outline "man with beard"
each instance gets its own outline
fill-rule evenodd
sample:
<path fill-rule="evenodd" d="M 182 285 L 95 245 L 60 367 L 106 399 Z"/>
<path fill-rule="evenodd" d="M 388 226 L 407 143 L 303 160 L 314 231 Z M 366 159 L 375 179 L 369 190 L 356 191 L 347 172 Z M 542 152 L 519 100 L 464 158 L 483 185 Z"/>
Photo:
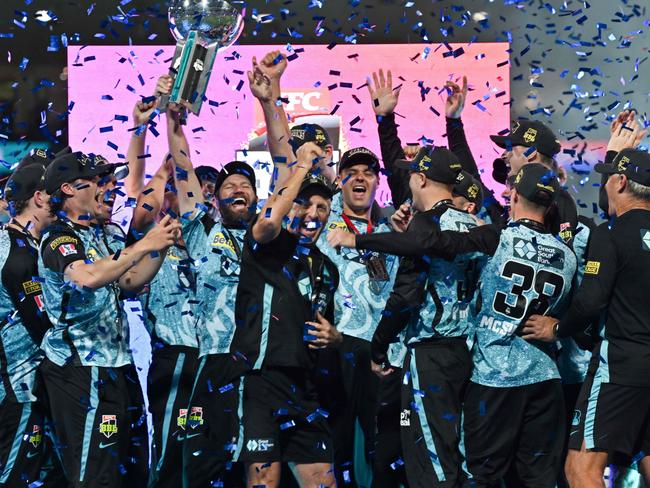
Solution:
<path fill-rule="evenodd" d="M 236 445 L 239 432 L 239 418 L 237 414 L 239 403 L 239 375 L 229 353 L 229 348 L 235 328 L 234 305 L 239 278 L 244 236 L 257 207 L 255 171 L 246 163 L 235 161 L 226 164 L 217 175 L 215 186 L 221 220 L 215 221 L 209 214 L 209 208 L 204 202 L 201 184 L 194 171 L 189 157 L 190 151 L 176 111 L 167 110 L 169 149 L 175 165 L 174 175 L 179 209 L 183 222 L 183 239 L 197 275 L 195 306 L 199 364 L 194 370 L 195 380 L 189 402 L 182 407 L 187 410 L 179 412 L 177 423 L 184 432 L 183 461 L 183 487 L 202 487 L 221 482 L 229 486 L 238 486 L 235 477 L 230 471 L 231 462 L 237 459 Z"/>
<path fill-rule="evenodd" d="M 322 174 L 315 176 L 307 174 L 325 153 L 315 143 L 306 143 L 299 149 L 293 175 L 268 200 L 246 235 L 242 251 L 242 267 L 235 311 L 236 327 L 231 349 L 236 361 L 251 370 L 243 378 L 243 435 L 236 446 L 242 449 L 240 460 L 247 464 L 248 486 L 264 486 L 271 488 L 279 487 L 281 462 L 288 462 L 293 467 L 301 486 L 308 488 L 337 486 L 332 469 L 332 443 L 325 412 L 321 407 L 314 386 L 314 371 L 318 351 L 340 342 L 341 335 L 332 324 L 334 317 L 334 292 L 338 283 L 338 272 L 333 263 L 315 245 L 329 217 L 333 187 Z"/>
<path fill-rule="evenodd" d="M 124 246 L 125 238 L 118 226 L 90 224 L 91 220 L 107 222 L 112 212 L 114 180 L 106 174 L 114 170 L 112 165 L 100 164 L 80 153 L 70 153 L 54 159 L 45 172 L 45 189 L 50 196 L 50 214 L 59 218 L 44 232 L 40 248 L 39 273 L 43 278 L 43 297 L 52 328 L 46 332 L 42 344 L 46 357 L 39 368 L 53 424 L 53 429 L 66 476 L 71 486 L 141 486 L 146 483 L 148 470 L 148 442 L 143 398 L 132 362 L 127 323 L 120 304 L 120 291 L 135 292 L 151 279 L 159 269 L 166 250 L 177 238 L 181 227 L 167 216 L 140 241 L 128 247 Z"/>
<path fill-rule="evenodd" d="M 25 157 L 8 180 L 4 190 L 12 218 L 6 226 L 0 230 L 0 265 L 1 275 L 0 298 L 0 353 L 2 357 L 0 373 L 0 486 L 9 487 L 42 483 L 44 487 L 66 486 L 65 481 L 45 432 L 46 408 L 37 388 L 36 371 L 44 356 L 39 347 L 44 334 L 52 326 L 44 310 L 41 282 L 38 278 L 38 245 L 42 232 L 52 220 L 47 203 L 48 199 L 44 185 L 45 165 L 52 161 L 44 151 L 39 150 L 32 155 Z M 56 470 L 48 465 L 53 459 Z"/>

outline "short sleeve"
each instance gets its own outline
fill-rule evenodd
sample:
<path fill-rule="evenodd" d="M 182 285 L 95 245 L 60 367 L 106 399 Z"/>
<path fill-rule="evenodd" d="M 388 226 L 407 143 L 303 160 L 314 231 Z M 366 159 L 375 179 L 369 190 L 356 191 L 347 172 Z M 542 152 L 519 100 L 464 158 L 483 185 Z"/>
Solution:
<path fill-rule="evenodd" d="M 41 255 L 44 265 L 49 269 L 58 273 L 63 273 L 65 269 L 70 263 L 81 260 L 86 260 L 85 250 L 82 242 L 76 234 L 71 230 L 62 230 L 51 233 L 45 241 L 41 245 Z"/>

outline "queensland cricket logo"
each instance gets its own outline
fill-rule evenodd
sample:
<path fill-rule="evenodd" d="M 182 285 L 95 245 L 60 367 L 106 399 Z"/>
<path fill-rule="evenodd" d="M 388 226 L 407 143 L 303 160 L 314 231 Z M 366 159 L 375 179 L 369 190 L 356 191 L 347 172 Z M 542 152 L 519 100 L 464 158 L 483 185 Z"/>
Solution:
<path fill-rule="evenodd" d="M 537 135 L 537 130 L 532 128 L 528 128 L 530 129 L 527 129 L 523 136 L 524 141 L 528 143 L 531 143 L 535 142 Z"/>
<path fill-rule="evenodd" d="M 116 415 L 102 415 L 102 421 L 100 424 L 100 433 L 104 435 L 106 438 L 110 438 L 114 434 L 118 432 L 117 420 Z"/>

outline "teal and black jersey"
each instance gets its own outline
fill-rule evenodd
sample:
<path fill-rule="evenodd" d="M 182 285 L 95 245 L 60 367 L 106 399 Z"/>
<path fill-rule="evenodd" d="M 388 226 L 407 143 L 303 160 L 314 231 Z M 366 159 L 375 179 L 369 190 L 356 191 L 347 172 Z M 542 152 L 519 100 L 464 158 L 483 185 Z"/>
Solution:
<path fill-rule="evenodd" d="M 498 244 L 482 271 L 480 279 L 480 293 L 481 307 L 476 319 L 476 337 L 473 353 L 474 371 L 471 379 L 474 383 L 494 387 L 512 387 L 528 385 L 560 377 L 555 360 L 553 346 L 524 340 L 519 334 L 521 324 L 532 314 L 553 314 L 559 310 L 571 289 L 577 264 L 575 255 L 570 248 L 550 234 L 546 233 L 533 223 L 525 224 L 516 221 L 501 232 Z"/>
<path fill-rule="evenodd" d="M 370 341 L 381 318 L 383 309 L 392 289 L 399 265 L 398 258 L 393 255 L 374 252 L 368 252 L 345 248 L 338 250 L 331 248 L 327 243 L 327 233 L 334 229 L 343 229 L 364 234 L 369 230 L 377 232 L 387 232 L 391 229 L 383 222 L 369 226 L 367 220 L 347 217 L 351 225 L 347 224 L 341 211 L 336 213 L 332 211 L 326 227 L 319 238 L 318 245 L 321 250 L 338 268 L 340 276 L 340 282 L 335 294 L 335 324 L 340 333 Z M 401 365 L 405 351 L 400 342 L 396 342 L 391 346 L 390 364 Z M 379 269 L 374 271 L 368 268 L 373 263 L 378 263 Z"/>
<path fill-rule="evenodd" d="M 434 255 L 450 260 L 467 253 L 478 252 L 489 255 L 480 275 L 473 355 L 474 369 L 472 381 L 486 386 L 507 387 L 527 385 L 559 377 L 553 351 L 546 350 L 548 346 L 523 340 L 518 333 L 525 319 L 533 314 L 553 313 L 559 311 L 570 290 L 576 270 L 576 256 L 569 247 L 542 228 L 541 224 L 522 220 L 510 224 L 503 230 L 493 224 L 473 228 L 466 232 L 442 231 L 436 226 L 418 226 L 411 232 L 357 238 L 357 247 L 398 253 L 404 256 L 416 257 L 422 254 Z M 373 356 L 378 359 L 373 349 Z"/>
<path fill-rule="evenodd" d="M 231 227 L 214 220 L 201 209 L 191 220 L 183 219 L 183 235 L 187 250 L 193 261 L 197 274 L 196 295 L 197 306 L 192 308 L 199 310 L 196 332 L 200 351 L 199 356 L 228 353 L 235 329 L 235 302 L 240 273 L 240 262 L 246 229 L 242 227 Z"/>
<path fill-rule="evenodd" d="M 120 227 L 113 224 L 84 226 L 65 220 L 58 220 L 46 230 L 42 238 L 40 248 L 39 273 L 43 280 L 43 293 L 46 310 L 53 327 L 46 333 L 42 343 L 42 348 L 49 359 L 60 367 L 72 360 L 84 366 L 117 367 L 131 364 L 132 358 L 129 346 L 129 327 L 120 302 L 121 290 L 116 282 L 94 290 L 79 287 L 67 281 L 64 275 L 65 267 L 76 261 L 93 262 L 120 252 L 125 247 L 125 236 Z"/>
<path fill-rule="evenodd" d="M 198 315 L 196 311 L 196 273 L 187 249 L 182 245 L 176 245 L 169 248 L 159 271 L 150 283 L 147 291 L 139 296 L 143 309 L 145 326 L 150 334 L 155 347 L 156 342 L 172 346 L 182 346 L 198 348 L 197 329 Z"/>
<path fill-rule="evenodd" d="M 36 371 L 44 356 L 39 347 L 45 331 L 51 327 L 43 305 L 41 280 L 38 276 L 38 245 L 31 236 L 12 227 L 0 228 L 0 273 L 1 277 L 0 296 L 0 404 L 6 398 L 11 398 L 20 404 L 34 401 L 33 389 Z"/>
<path fill-rule="evenodd" d="M 473 335 L 472 322 L 470 318 L 470 311 L 475 300 L 475 292 L 482 256 L 477 254 L 462 254 L 450 260 L 446 260 L 429 255 L 406 257 L 402 259 L 394 287 L 388 300 L 380 323 L 372 339 L 373 360 L 383 362 L 386 348 L 400 330 L 406 328 L 406 342 L 410 345 L 441 337 L 464 337 Z M 477 225 L 476 220 L 468 213 L 455 209 L 449 200 L 442 200 L 429 210 L 416 215 L 405 234 L 428 232 L 435 228 L 436 232 L 445 231 L 465 232 Z M 364 241 L 364 246 L 372 246 L 372 237 L 368 236 Z"/>

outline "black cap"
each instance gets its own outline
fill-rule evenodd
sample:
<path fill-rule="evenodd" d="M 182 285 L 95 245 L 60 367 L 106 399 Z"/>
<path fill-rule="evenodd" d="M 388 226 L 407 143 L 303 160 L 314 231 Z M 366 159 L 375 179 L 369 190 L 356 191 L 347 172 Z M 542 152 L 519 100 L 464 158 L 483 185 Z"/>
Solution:
<path fill-rule="evenodd" d="M 465 171 L 461 171 L 458 175 L 456 182 L 453 189 L 453 193 L 463 197 L 476 205 L 480 208 L 482 206 L 483 198 L 483 194 L 482 185 L 469 173 Z"/>
<path fill-rule="evenodd" d="M 380 169 L 379 158 L 370 150 L 364 147 L 358 147 L 346 151 L 342 156 L 340 160 L 338 169 L 339 173 L 344 168 L 359 164 L 365 164 L 373 171 L 379 175 Z"/>
<path fill-rule="evenodd" d="M 330 200 L 336 192 L 336 188 L 330 182 L 326 177 L 321 174 L 314 175 L 313 173 L 308 173 L 302 183 L 298 195 L 300 198 L 309 189 L 324 194 Z"/>
<path fill-rule="evenodd" d="M 493 135 L 490 136 L 491 140 L 500 147 L 507 150 L 511 150 L 513 146 L 518 146 L 533 147 L 540 153 L 553 158 L 561 149 L 560 144 L 552 130 L 543 123 L 535 121 L 520 120 L 515 122 L 513 128 L 507 136 Z"/>
<path fill-rule="evenodd" d="M 306 123 L 304 124 L 297 125 L 291 128 L 291 136 L 290 143 L 295 153 L 299 147 L 300 147 L 307 142 L 313 142 L 322 148 L 323 148 L 331 144 L 329 136 L 324 128 L 319 125 Z"/>
<path fill-rule="evenodd" d="M 104 172 L 100 176 L 107 176 L 112 174 L 117 180 L 124 179 L 129 173 L 129 168 L 128 164 L 124 163 L 110 163 L 104 156 L 100 155 L 90 154 L 89 156 L 92 160 L 94 165 L 104 168 Z"/>
<path fill-rule="evenodd" d="M 399 168 L 406 169 L 411 171 L 424 173 L 427 178 L 431 180 L 451 185 L 455 184 L 462 167 L 456 155 L 445 147 L 423 146 L 417 153 L 412 160 L 399 160 L 395 161 L 395 165 Z"/>
<path fill-rule="evenodd" d="M 215 168 L 211 166 L 201 165 L 194 169 L 196 175 L 200 182 L 209 181 L 216 182 L 218 177 L 219 171 Z"/>
<path fill-rule="evenodd" d="M 45 189 L 48 194 L 52 194 L 60 188 L 62 184 L 73 181 L 77 179 L 91 179 L 95 177 L 108 174 L 107 168 L 105 164 L 95 164 L 96 159 L 80 152 L 73 152 L 58 157 L 46 168 L 45 177 Z"/>
<path fill-rule="evenodd" d="M 608 175 L 615 174 L 623 174 L 629 179 L 644 186 L 650 186 L 650 154 L 644 151 L 633 149 L 624 149 L 617 154 L 611 164 L 600 163 L 595 165 L 595 170 L 599 173 Z"/>
<path fill-rule="evenodd" d="M 8 179 L 4 188 L 4 198 L 8 201 L 23 201 L 31 198 L 36 191 L 41 191 L 45 189 L 45 173 L 46 169 L 44 165 L 36 162 L 31 162 L 17 167 L 13 174 Z"/>
<path fill-rule="evenodd" d="M 555 201 L 561 189 L 556 174 L 544 165 L 537 163 L 531 163 L 523 166 L 513 178 L 512 186 L 519 194 L 527 200 L 538 205 L 548 207 Z"/>
<path fill-rule="evenodd" d="M 255 192 L 256 190 L 256 176 L 253 168 L 245 162 L 236 161 L 232 161 L 223 166 L 223 168 L 218 172 L 215 183 L 215 190 L 217 193 L 225 180 L 230 176 L 236 174 L 240 174 L 248 179 Z"/>

